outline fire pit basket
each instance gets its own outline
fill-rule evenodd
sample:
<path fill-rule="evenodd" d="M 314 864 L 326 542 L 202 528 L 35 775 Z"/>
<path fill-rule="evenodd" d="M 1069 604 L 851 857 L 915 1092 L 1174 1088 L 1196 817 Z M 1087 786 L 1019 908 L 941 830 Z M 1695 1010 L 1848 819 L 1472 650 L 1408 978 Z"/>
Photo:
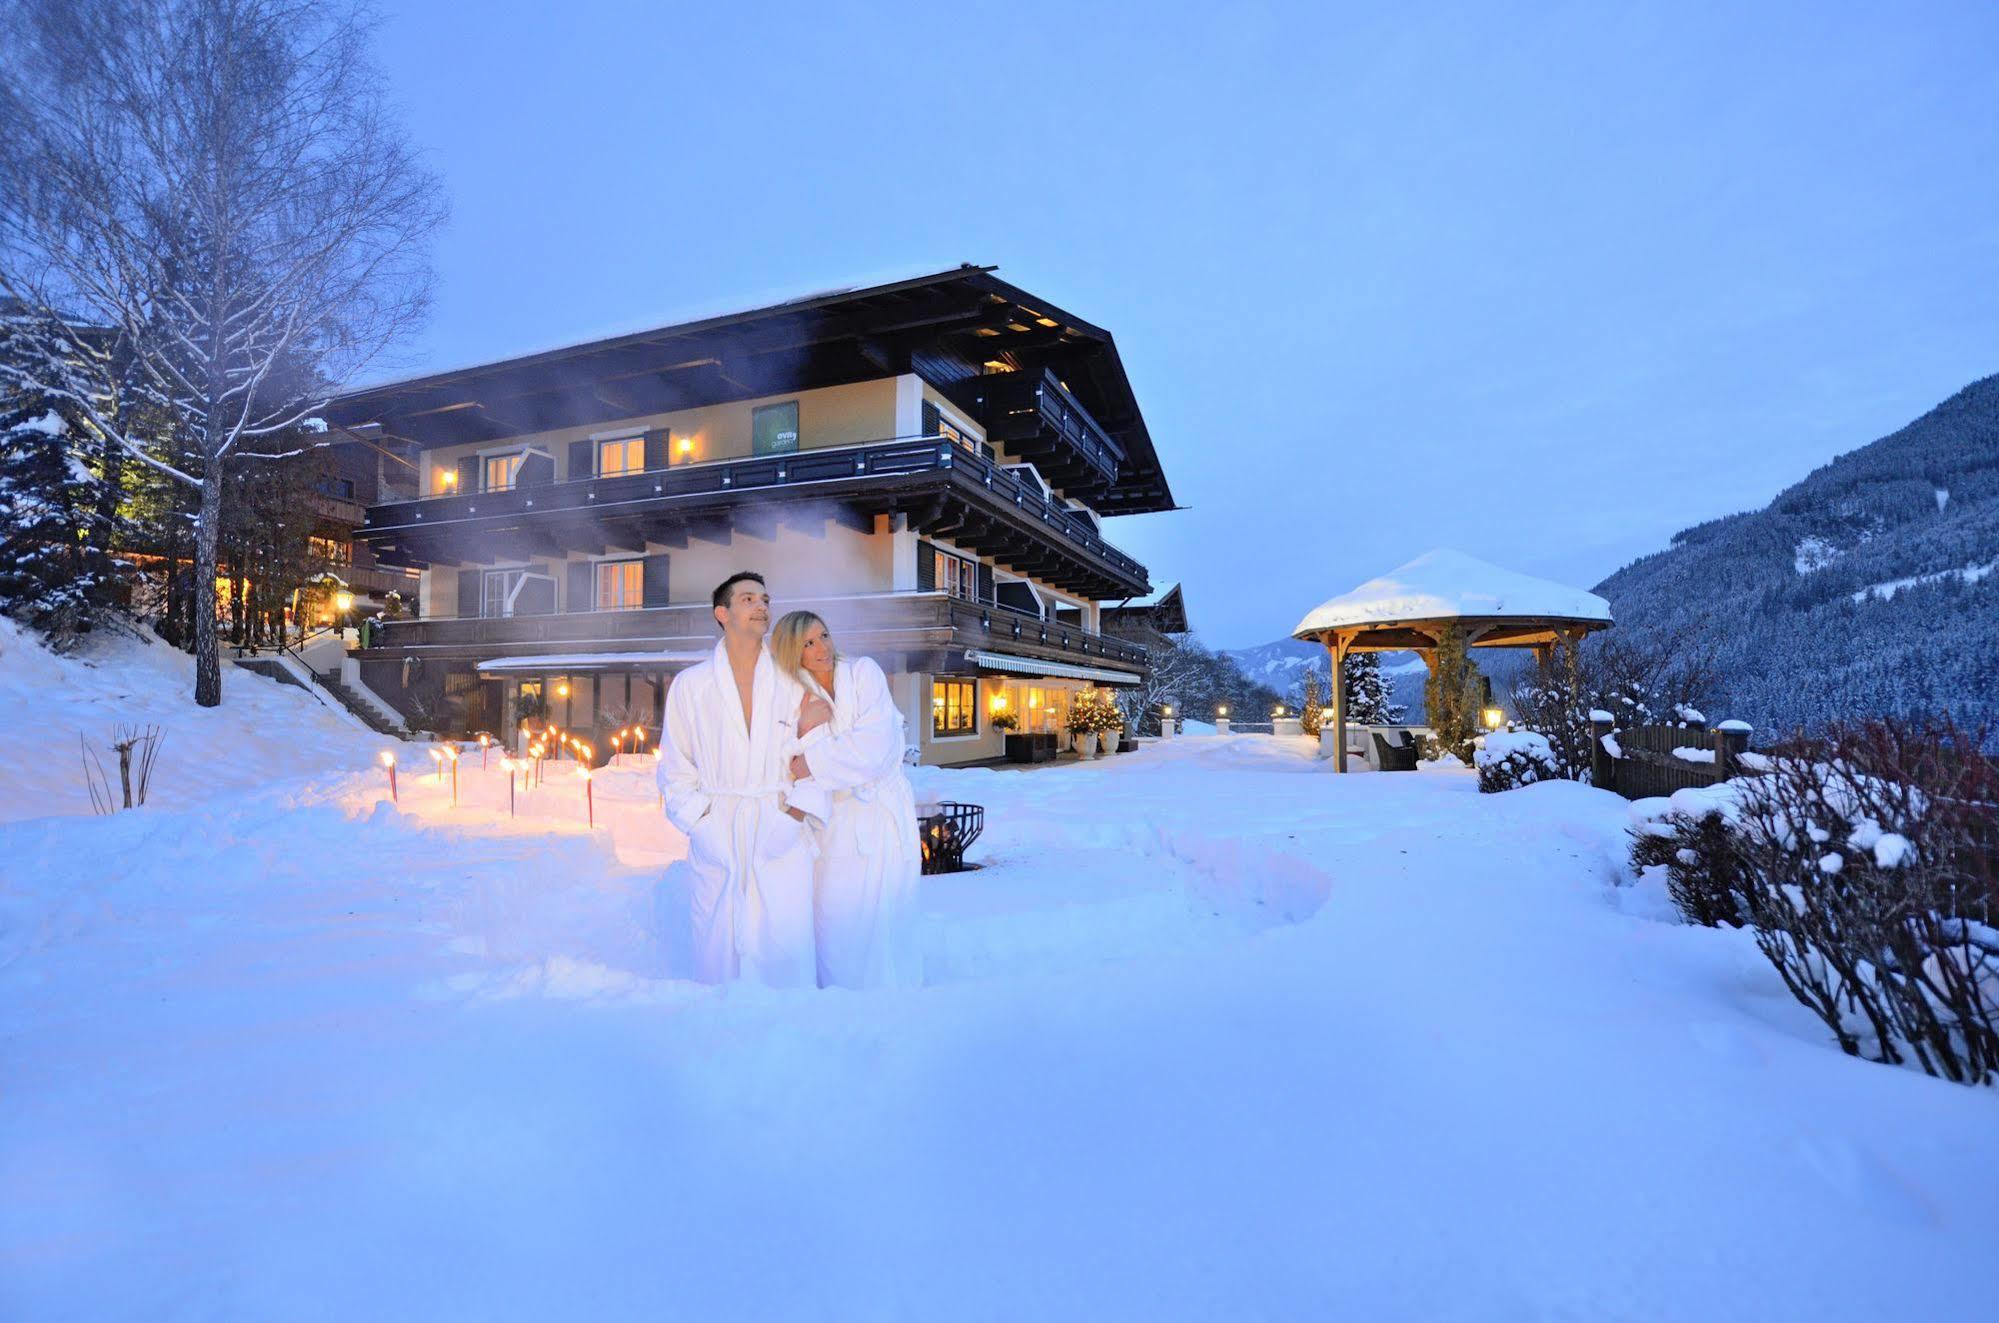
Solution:
<path fill-rule="evenodd" d="M 918 818 L 923 874 L 939 874 L 959 871 L 964 868 L 963 853 L 982 833 L 984 818 L 983 806 L 952 802 L 937 804 L 938 812 Z"/>

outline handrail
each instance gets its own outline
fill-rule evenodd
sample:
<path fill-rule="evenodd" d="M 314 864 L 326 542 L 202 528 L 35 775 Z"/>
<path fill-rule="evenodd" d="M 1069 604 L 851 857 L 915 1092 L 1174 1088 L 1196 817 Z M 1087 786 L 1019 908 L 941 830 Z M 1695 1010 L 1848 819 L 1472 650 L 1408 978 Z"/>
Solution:
<path fill-rule="evenodd" d="M 1108 543 L 1084 520 L 994 461 L 939 433 L 759 456 L 735 457 L 617 474 L 520 485 L 501 490 L 441 493 L 378 504 L 370 509 L 363 528 L 402 527 L 374 524 L 375 511 L 399 512 L 399 508 L 437 503 L 440 513 L 464 507 L 464 517 L 476 518 L 480 500 L 517 498 L 525 510 L 540 493 L 550 493 L 552 509 L 608 509 L 629 501 L 643 502 L 669 495 L 715 494 L 739 490 L 878 475 L 901 475 L 932 470 L 964 470 L 970 479 L 1127 574 L 1145 576 L 1143 565 Z M 415 510 L 411 522 L 424 522 L 424 510 Z"/>

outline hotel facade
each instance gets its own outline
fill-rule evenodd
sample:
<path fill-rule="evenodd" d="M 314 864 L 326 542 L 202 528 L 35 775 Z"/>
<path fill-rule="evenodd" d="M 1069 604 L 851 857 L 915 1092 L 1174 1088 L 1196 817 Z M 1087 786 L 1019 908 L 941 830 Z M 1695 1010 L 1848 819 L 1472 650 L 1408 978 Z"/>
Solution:
<path fill-rule="evenodd" d="M 1151 592 L 1147 569 L 1105 539 L 1105 517 L 1173 508 L 1173 499 L 1110 334 L 976 266 L 849 290 L 356 391 L 333 403 L 330 419 L 377 455 L 379 497 L 353 535 L 380 564 L 420 571 L 417 618 L 383 622 L 355 657 L 363 683 L 417 727 L 511 739 L 523 721 L 543 716 L 608 750 L 610 732 L 638 723 L 656 732 L 671 675 L 710 654 L 718 635 L 708 607 L 712 588 L 738 569 L 766 576 L 776 612 L 804 607 L 825 616 L 840 650 L 880 661 L 924 763 L 957 764 L 999 757 L 1005 746 L 992 717 L 1008 711 L 1024 731 L 1060 730 L 1076 692 L 1138 684 L 1147 672 L 1144 647 L 1103 633 L 1103 610 Z"/>

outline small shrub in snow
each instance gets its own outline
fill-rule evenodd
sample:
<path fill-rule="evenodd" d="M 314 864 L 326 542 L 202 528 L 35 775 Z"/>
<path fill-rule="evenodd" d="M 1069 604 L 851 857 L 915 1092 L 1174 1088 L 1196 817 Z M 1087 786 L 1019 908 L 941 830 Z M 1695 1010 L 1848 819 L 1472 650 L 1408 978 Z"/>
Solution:
<path fill-rule="evenodd" d="M 1556 758 L 1547 739 L 1536 732 L 1520 731 L 1516 732 L 1495 732 L 1485 737 L 1473 754 L 1481 793 L 1496 793 L 1547 780 L 1561 779 Z"/>
<path fill-rule="evenodd" d="M 1707 790 L 1682 791 L 1668 800 L 1647 800 L 1633 806 L 1639 820 L 1633 829 L 1632 863 L 1637 870 L 1662 869 L 1665 889 L 1680 914 L 1690 922 L 1704 926 L 1740 926 L 1743 920 L 1736 855 L 1729 837 L 1727 785 Z"/>
<path fill-rule="evenodd" d="M 1844 1051 L 1890 1063 L 1912 1062 L 1930 1074 L 1966 1083 L 1999 1083 L 1999 770 L 1980 753 L 1982 738 L 1943 724 L 1872 723 L 1836 729 L 1760 762 L 1760 772 L 1706 792 L 1682 792 L 1634 833 L 1633 863 L 1641 868 L 1664 866 L 1675 903 L 1692 922 L 1746 922 L 1785 985 L 1826 1023 Z"/>

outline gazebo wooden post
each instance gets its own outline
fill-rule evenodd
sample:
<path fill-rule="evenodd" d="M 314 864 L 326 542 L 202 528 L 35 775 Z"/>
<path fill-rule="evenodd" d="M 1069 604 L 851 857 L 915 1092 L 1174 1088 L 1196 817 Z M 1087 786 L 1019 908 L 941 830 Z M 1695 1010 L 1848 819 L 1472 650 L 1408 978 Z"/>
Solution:
<path fill-rule="evenodd" d="M 1349 770 L 1347 763 L 1347 717 L 1344 689 L 1344 658 L 1353 639 L 1353 634 L 1336 631 L 1332 637 L 1331 652 L 1332 658 L 1331 673 L 1335 718 L 1335 745 L 1336 771 L 1343 774 Z"/>

